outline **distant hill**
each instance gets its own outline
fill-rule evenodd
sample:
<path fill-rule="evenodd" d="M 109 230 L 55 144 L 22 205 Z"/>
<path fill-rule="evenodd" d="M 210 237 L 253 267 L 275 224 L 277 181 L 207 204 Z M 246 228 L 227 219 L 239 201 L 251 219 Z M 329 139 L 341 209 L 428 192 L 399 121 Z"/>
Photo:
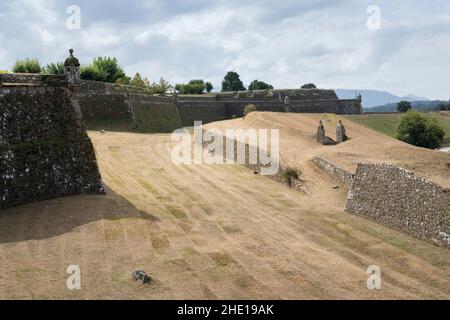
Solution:
<path fill-rule="evenodd" d="M 427 98 L 420 97 L 413 95 L 408 95 L 403 97 L 397 96 L 388 92 L 375 90 L 346 89 L 335 89 L 336 93 L 340 99 L 353 99 L 360 93 L 362 96 L 362 104 L 365 109 L 377 106 L 385 105 L 391 103 L 397 103 L 403 100 L 408 101 L 419 101 L 417 100 L 427 101 Z"/>

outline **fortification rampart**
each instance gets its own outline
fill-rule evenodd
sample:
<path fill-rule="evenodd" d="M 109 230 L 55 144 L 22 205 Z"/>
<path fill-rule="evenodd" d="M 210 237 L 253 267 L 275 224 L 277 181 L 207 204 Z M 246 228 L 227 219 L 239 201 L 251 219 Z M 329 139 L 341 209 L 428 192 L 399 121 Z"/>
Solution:
<path fill-rule="evenodd" d="M 442 244 L 450 245 L 450 190 L 444 188 L 423 178 L 415 176 L 413 172 L 387 164 L 370 164 L 362 163 L 358 165 L 349 194 L 346 210 L 351 213 L 361 215 L 386 226 L 406 233 L 418 238 Z"/>
<path fill-rule="evenodd" d="M 348 200 L 346 206 L 346 212 L 362 216 L 388 227 L 408 234 L 417 238 L 436 243 L 450 246 L 450 190 L 444 188 L 439 185 L 417 176 L 412 172 L 393 165 L 359 163 L 355 175 L 337 166 L 331 162 L 321 157 L 315 157 L 313 161 L 319 167 L 326 171 L 331 177 L 349 188 Z"/>
<path fill-rule="evenodd" d="M 80 81 L 77 92 L 84 117 L 88 126 L 96 129 L 102 127 L 106 129 L 111 127 L 111 123 L 117 123 L 124 128 L 144 132 L 170 132 L 182 126 L 192 126 L 196 120 L 205 123 L 224 120 L 243 116 L 245 107 L 249 104 L 254 104 L 259 111 L 283 112 L 322 113 L 351 114 L 362 113 L 361 102 L 357 100 L 339 100 L 334 91 L 317 89 L 307 90 L 268 90 L 233 92 L 203 95 L 156 96 L 148 93 L 147 89 L 90 81 Z"/>
<path fill-rule="evenodd" d="M 66 77 L 62 75 L 52 75 L 30 74 L 0 74 L 0 86 L 4 86 L 9 85 L 9 86 L 16 85 L 39 86 L 65 86 L 69 84 Z"/>
<path fill-rule="evenodd" d="M 205 123 L 239 117 L 243 117 L 245 107 L 249 104 L 255 105 L 258 111 L 281 112 L 310 113 L 360 114 L 362 113 L 361 101 L 356 99 L 352 100 L 339 100 L 333 90 L 323 90 L 315 89 L 313 90 L 269 90 L 254 92 L 250 91 L 229 93 L 222 93 L 211 96 L 204 97 L 186 96 L 179 96 L 177 102 L 179 107 L 183 125 L 190 126 L 197 120 L 201 120 Z"/>
<path fill-rule="evenodd" d="M 92 143 L 87 135 L 77 100 L 72 91 L 68 87 L 62 86 L 65 82 L 48 82 L 48 79 L 61 79 L 61 77 L 34 77 L 33 83 L 24 84 L 2 81 L 6 78 L 2 76 L 0 90 L 0 205 L 1 209 L 26 203 L 64 196 L 89 193 L 104 193 Z"/>
<path fill-rule="evenodd" d="M 361 100 L 339 100 L 333 90 L 312 89 L 290 90 L 264 90 L 220 93 L 212 95 L 162 96 L 151 95 L 145 88 L 140 88 L 100 82 L 81 80 L 72 87 L 78 99 L 85 121 L 89 128 L 149 132 L 170 132 L 182 126 L 192 126 L 196 120 L 205 123 L 224 120 L 243 116 L 245 107 L 249 104 L 255 105 L 258 111 L 314 113 L 326 113 L 347 114 L 362 113 Z M 0 75 L 0 83 L 11 85 L 43 86 L 68 85 L 66 76 L 15 74 Z"/>
<path fill-rule="evenodd" d="M 171 132 L 178 128 L 182 127 L 182 123 L 175 97 L 159 96 L 151 95 L 145 89 L 121 85 L 90 81 L 80 81 L 77 91 L 82 112 L 88 127 L 94 128 L 135 130 L 141 132 Z"/>
<path fill-rule="evenodd" d="M 349 172 L 339 167 L 325 159 L 321 157 L 316 157 L 312 160 L 317 166 L 325 171 L 336 181 L 344 185 L 349 188 L 350 188 L 353 181 L 354 175 Z"/>

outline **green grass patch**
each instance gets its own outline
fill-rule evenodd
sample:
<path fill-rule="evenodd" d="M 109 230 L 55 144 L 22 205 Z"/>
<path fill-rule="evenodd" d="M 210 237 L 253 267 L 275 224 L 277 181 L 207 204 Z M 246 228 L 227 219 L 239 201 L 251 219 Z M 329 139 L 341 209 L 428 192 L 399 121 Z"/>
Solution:
<path fill-rule="evenodd" d="M 167 209 L 170 214 L 176 218 L 180 220 L 185 219 L 187 218 L 186 214 L 182 211 L 174 207 L 168 207 Z"/>
<path fill-rule="evenodd" d="M 236 264 L 236 262 L 229 254 L 220 252 L 214 252 L 209 254 L 210 257 L 214 262 L 217 266 L 221 267 L 225 267 L 231 265 Z"/>
<path fill-rule="evenodd" d="M 139 184 L 145 189 L 149 191 L 153 194 L 159 195 L 159 194 L 156 190 L 151 184 L 144 180 L 138 180 Z"/>
<path fill-rule="evenodd" d="M 360 115 L 347 115 L 343 117 L 356 123 L 394 138 L 396 138 L 397 133 L 397 129 L 403 115 L 404 114 L 364 114 Z M 449 114 L 441 112 L 441 113 L 434 112 L 432 113 L 425 113 L 424 115 L 428 117 L 435 117 L 438 122 L 443 128 L 446 134 L 444 138 L 443 145 L 450 145 L 450 118 Z"/>
<path fill-rule="evenodd" d="M 194 248 L 188 247 L 183 250 L 183 256 L 185 257 L 194 256 L 199 254 Z"/>

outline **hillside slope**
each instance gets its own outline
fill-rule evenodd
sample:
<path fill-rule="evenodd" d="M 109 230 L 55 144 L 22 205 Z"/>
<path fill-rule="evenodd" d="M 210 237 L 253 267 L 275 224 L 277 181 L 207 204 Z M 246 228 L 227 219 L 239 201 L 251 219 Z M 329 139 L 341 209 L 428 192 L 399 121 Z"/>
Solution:
<path fill-rule="evenodd" d="M 227 121 L 232 125 L 273 126 L 281 128 L 281 137 L 286 161 L 298 162 L 304 168 L 311 195 L 298 192 L 237 165 L 174 165 L 169 154 L 174 144 L 168 134 L 90 133 L 107 190 L 107 196 L 80 196 L 53 200 L 0 211 L 0 298 L 39 299 L 362 299 L 381 299 L 450 298 L 450 252 L 343 212 L 347 193 L 344 188 L 334 189 L 336 183 L 309 162 L 308 158 L 316 152 L 336 152 L 338 158 L 353 159 L 353 153 L 346 146 L 326 149 L 313 143 L 317 118 L 301 115 L 255 114 L 244 120 Z M 398 146 L 385 136 L 375 133 L 363 139 L 359 133 L 372 134 L 369 129 L 349 123 L 348 128 L 353 143 L 359 146 L 372 138 L 392 146 L 390 153 Z M 382 271 L 382 290 L 368 290 L 366 269 L 371 265 L 379 265 Z M 71 291 L 66 288 L 67 266 L 80 265 L 82 290 Z M 149 285 L 143 286 L 131 280 L 131 273 L 137 269 L 145 269 L 154 281 Z M 216 124 L 226 126 L 226 122 Z"/>
<path fill-rule="evenodd" d="M 345 118 L 369 128 L 374 130 L 385 134 L 391 137 L 395 138 L 397 134 L 397 129 L 403 115 L 401 114 L 363 114 L 361 115 L 352 115 L 344 116 Z M 438 113 L 424 113 L 424 115 L 431 118 L 432 117 L 436 118 L 436 119 L 443 128 L 446 134 L 444 138 L 443 145 L 450 145 L 450 112 L 440 112 Z"/>
<path fill-rule="evenodd" d="M 303 114 L 260 112 L 255 112 L 244 118 L 207 124 L 206 128 L 216 128 L 224 132 L 228 128 L 271 128 L 280 129 L 280 149 L 282 161 L 285 167 L 290 166 L 298 167 L 302 171 L 307 172 L 303 167 L 308 165 L 315 156 L 323 156 L 351 172 L 355 172 L 358 162 L 380 162 L 394 164 L 413 171 L 417 174 L 445 187 L 450 187 L 450 169 L 447 165 L 450 160 L 450 155 L 422 148 L 415 147 L 347 120 L 347 116 L 342 117 L 331 114 Z M 336 134 L 336 126 L 339 120 L 342 120 L 347 130 L 350 141 L 334 146 L 322 146 L 316 142 L 316 134 L 319 120 L 323 121 L 327 134 L 334 139 Z"/>

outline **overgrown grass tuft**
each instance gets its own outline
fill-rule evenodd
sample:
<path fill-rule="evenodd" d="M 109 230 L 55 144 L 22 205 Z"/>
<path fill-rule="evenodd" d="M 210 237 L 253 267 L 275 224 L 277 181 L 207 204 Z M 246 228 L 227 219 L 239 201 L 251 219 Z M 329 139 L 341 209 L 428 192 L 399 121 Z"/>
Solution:
<path fill-rule="evenodd" d="M 285 180 L 288 184 L 292 184 L 294 180 L 299 180 L 299 175 L 298 171 L 290 167 L 289 167 L 283 172 L 283 176 Z"/>

